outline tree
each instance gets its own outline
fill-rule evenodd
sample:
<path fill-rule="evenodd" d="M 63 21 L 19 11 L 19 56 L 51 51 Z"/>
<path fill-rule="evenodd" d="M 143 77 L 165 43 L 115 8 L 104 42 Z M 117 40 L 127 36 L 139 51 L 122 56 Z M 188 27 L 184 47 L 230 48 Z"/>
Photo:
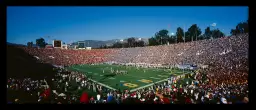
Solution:
<path fill-rule="evenodd" d="M 134 45 L 136 40 L 135 39 L 134 37 L 130 37 L 132 38 L 128 38 L 128 43 L 129 47 L 135 47 L 135 45 Z"/>
<path fill-rule="evenodd" d="M 236 31 L 237 29 L 239 33 L 248 33 L 249 32 L 248 29 L 248 23 L 244 22 L 239 23 L 236 27 Z"/>
<path fill-rule="evenodd" d="M 182 28 L 180 27 L 178 27 L 177 30 L 176 35 L 177 39 L 176 39 L 178 44 L 178 42 L 183 42 L 184 40 L 183 41 L 184 32 Z"/>
<path fill-rule="evenodd" d="M 27 42 L 27 46 L 30 47 L 34 46 L 33 45 L 33 42 Z"/>
<path fill-rule="evenodd" d="M 231 29 L 231 30 L 230 34 L 233 35 L 239 34 L 238 33 L 236 29 Z"/>
<path fill-rule="evenodd" d="M 113 48 L 122 48 L 122 43 L 118 42 L 117 42 L 113 44 Z"/>
<path fill-rule="evenodd" d="M 185 32 L 185 42 L 190 42 L 191 40 L 191 36 L 189 32 L 187 32 L 189 31 Z"/>
<path fill-rule="evenodd" d="M 130 48 L 131 46 L 132 39 L 130 38 L 127 39 L 128 45 Z"/>
<path fill-rule="evenodd" d="M 202 35 L 198 36 L 197 40 L 202 40 L 206 39 L 205 35 Z"/>
<path fill-rule="evenodd" d="M 204 35 L 205 39 L 210 39 L 210 38 L 212 34 L 212 33 L 210 29 L 210 27 L 207 27 L 205 30 L 205 31 Z"/>
<path fill-rule="evenodd" d="M 126 48 L 130 47 L 129 46 L 129 44 L 127 43 L 123 43 L 123 47 Z"/>
<path fill-rule="evenodd" d="M 104 45 L 103 48 L 106 49 L 107 49 L 107 45 Z"/>
<path fill-rule="evenodd" d="M 174 44 L 176 41 L 176 37 L 174 36 L 170 36 L 168 40 L 170 44 Z"/>
<path fill-rule="evenodd" d="M 169 34 L 169 31 L 165 29 L 163 29 L 161 30 L 155 34 L 155 37 L 158 44 L 167 44 L 169 37 L 168 32 Z"/>
<path fill-rule="evenodd" d="M 223 32 L 222 32 L 218 29 L 216 29 L 212 31 L 212 37 L 215 38 L 219 38 L 225 36 Z"/>
<path fill-rule="evenodd" d="M 192 40 L 192 41 L 197 40 L 197 36 L 201 35 L 202 31 L 201 30 L 197 25 L 198 24 L 193 24 L 188 30 L 186 34 L 187 35 L 192 38 L 190 39 L 188 38 L 189 41 Z M 187 39 L 186 38 L 186 40 L 187 40 Z"/>
<path fill-rule="evenodd" d="M 235 29 L 231 29 L 230 34 L 235 35 L 243 33 L 248 33 L 249 32 L 248 19 L 246 22 L 242 22 L 238 23 Z"/>
<path fill-rule="evenodd" d="M 44 48 L 46 45 L 45 40 L 42 38 L 38 38 L 40 39 L 36 39 L 36 45 L 40 47 L 40 48 Z"/>
<path fill-rule="evenodd" d="M 154 37 L 150 37 L 152 38 L 149 38 L 149 46 L 153 46 L 158 45 L 158 44 L 155 38 Z"/>
<path fill-rule="evenodd" d="M 137 46 L 140 47 L 144 47 L 145 45 L 144 41 L 142 40 L 141 40 L 137 42 Z"/>

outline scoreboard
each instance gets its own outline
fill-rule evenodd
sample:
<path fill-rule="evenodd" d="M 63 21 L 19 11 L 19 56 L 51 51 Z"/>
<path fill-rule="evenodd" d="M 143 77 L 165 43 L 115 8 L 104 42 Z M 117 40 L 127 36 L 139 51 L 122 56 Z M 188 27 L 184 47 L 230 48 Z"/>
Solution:
<path fill-rule="evenodd" d="M 62 47 L 62 41 L 60 40 L 55 40 L 54 39 L 53 44 L 54 49 L 55 47 L 60 48 Z"/>
<path fill-rule="evenodd" d="M 84 49 L 86 46 L 85 47 L 85 42 L 83 41 L 78 41 L 78 48 Z"/>
<path fill-rule="evenodd" d="M 78 42 L 78 48 L 85 48 L 85 43 L 83 42 Z"/>

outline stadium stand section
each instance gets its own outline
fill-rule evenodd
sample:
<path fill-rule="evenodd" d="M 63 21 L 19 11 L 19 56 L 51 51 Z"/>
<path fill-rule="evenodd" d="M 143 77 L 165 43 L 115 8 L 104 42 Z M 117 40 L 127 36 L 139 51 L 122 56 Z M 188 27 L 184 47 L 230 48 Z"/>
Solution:
<path fill-rule="evenodd" d="M 115 49 L 103 49 L 81 50 L 42 49 L 22 47 L 7 47 L 7 68 L 8 66 L 7 73 L 8 78 L 14 78 L 18 79 L 24 77 L 33 77 L 43 79 L 47 76 L 48 82 L 62 82 L 67 85 L 71 85 L 65 81 L 67 81 L 73 78 L 84 86 L 89 89 L 93 89 L 94 92 L 98 93 L 95 99 L 86 95 L 85 95 L 74 97 L 70 95 L 70 97 L 61 98 L 61 100 L 54 100 L 54 103 L 107 103 L 113 102 L 116 103 L 124 103 L 129 99 L 135 100 L 136 103 L 187 103 L 185 104 L 194 103 L 220 103 L 224 104 L 239 103 L 246 103 L 249 101 L 248 96 L 248 80 L 247 82 L 249 68 L 248 65 L 248 40 L 249 34 L 242 34 L 237 36 L 225 37 L 216 39 L 195 41 L 185 43 L 181 43 L 169 45 L 129 48 Z M 68 66 L 78 64 L 92 64 L 97 63 L 113 61 L 121 63 L 137 63 L 160 64 L 166 64 L 173 65 L 187 63 L 201 65 L 209 65 L 208 69 L 200 70 L 194 76 L 195 84 L 175 85 L 179 78 L 172 79 L 167 82 L 175 82 L 175 84 L 166 82 L 165 84 L 155 85 L 146 89 L 140 90 L 133 92 L 126 91 L 122 92 L 118 91 L 112 91 L 107 89 L 87 80 L 86 76 L 80 73 L 74 72 L 69 73 L 65 72 L 65 69 L 59 69 L 59 72 L 53 72 L 52 64 L 55 65 Z M 49 87 L 45 87 L 44 97 L 48 96 L 48 91 Z M 39 96 L 39 102 L 44 99 Z M 53 75 L 55 75 L 52 81 L 50 80 Z M 107 95 L 102 94 L 107 92 Z M 79 100 L 80 97 L 80 102 L 75 100 Z M 46 64 L 50 64 L 47 67 Z M 82 100 L 84 98 L 87 100 Z"/>

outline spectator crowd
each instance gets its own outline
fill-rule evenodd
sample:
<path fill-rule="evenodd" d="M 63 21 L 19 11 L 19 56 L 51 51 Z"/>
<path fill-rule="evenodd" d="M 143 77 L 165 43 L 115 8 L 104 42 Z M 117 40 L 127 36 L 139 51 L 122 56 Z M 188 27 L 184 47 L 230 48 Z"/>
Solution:
<path fill-rule="evenodd" d="M 130 103 L 128 102 L 141 103 L 170 104 L 228 104 L 249 103 L 248 90 L 248 73 L 249 69 L 248 64 L 248 34 L 243 34 L 238 36 L 225 37 L 217 39 L 205 40 L 169 45 L 142 47 L 131 48 L 113 49 L 79 50 L 44 49 L 21 47 L 25 51 L 36 58 L 43 63 L 50 63 L 56 65 L 67 66 L 77 64 L 91 64 L 112 61 L 124 64 L 131 63 L 164 64 L 162 65 L 174 65 L 187 63 L 199 65 L 208 65 L 208 68 L 201 68 L 191 75 L 187 76 L 170 77 L 168 81 L 138 90 L 132 92 L 128 90 L 111 90 L 111 89 L 98 84 L 90 80 L 89 76 L 78 72 L 68 71 L 63 68 L 53 68 L 58 70 L 55 76 L 52 80 L 56 87 L 50 87 L 44 79 L 35 81 L 30 78 L 25 78 L 21 80 L 8 78 L 7 89 L 15 91 L 16 90 L 25 91 L 32 96 L 36 96 L 39 98 L 34 102 L 42 102 L 63 104 L 68 103 Z M 78 94 L 68 92 L 72 90 L 78 91 L 85 90 L 95 93 L 93 96 L 85 92 Z M 18 102 L 17 100 L 12 102 Z"/>

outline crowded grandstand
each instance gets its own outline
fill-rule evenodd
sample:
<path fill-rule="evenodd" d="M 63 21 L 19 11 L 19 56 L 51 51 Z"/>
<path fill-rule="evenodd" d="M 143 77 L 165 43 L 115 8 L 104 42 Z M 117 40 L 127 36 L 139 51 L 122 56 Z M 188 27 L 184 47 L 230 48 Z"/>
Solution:
<path fill-rule="evenodd" d="M 8 6 L 6 10 L 7 20 L 7 46 L 7 73 L 6 82 L 7 95 L 6 104 L 110 104 L 163 104 L 167 105 L 184 104 L 246 104 L 252 102 L 248 85 L 249 63 L 249 32 L 248 7 L 244 6 L 235 7 L 185 7 L 138 7 L 53 7 L 30 7 Z"/>
<path fill-rule="evenodd" d="M 85 104 L 114 103 L 118 104 L 127 103 L 174 104 L 224 104 L 249 103 L 248 90 L 248 42 L 249 34 L 245 33 L 214 39 L 209 39 L 166 45 L 150 46 L 130 48 L 78 50 L 71 49 L 47 48 L 38 48 L 22 46 L 7 46 L 8 63 L 7 84 L 8 96 L 7 103 L 40 103 L 69 104 L 80 103 Z M 24 71 L 22 70 L 26 70 L 27 75 L 16 75 L 15 73 Z M 19 95 L 17 91 L 22 91 L 24 95 Z"/>

